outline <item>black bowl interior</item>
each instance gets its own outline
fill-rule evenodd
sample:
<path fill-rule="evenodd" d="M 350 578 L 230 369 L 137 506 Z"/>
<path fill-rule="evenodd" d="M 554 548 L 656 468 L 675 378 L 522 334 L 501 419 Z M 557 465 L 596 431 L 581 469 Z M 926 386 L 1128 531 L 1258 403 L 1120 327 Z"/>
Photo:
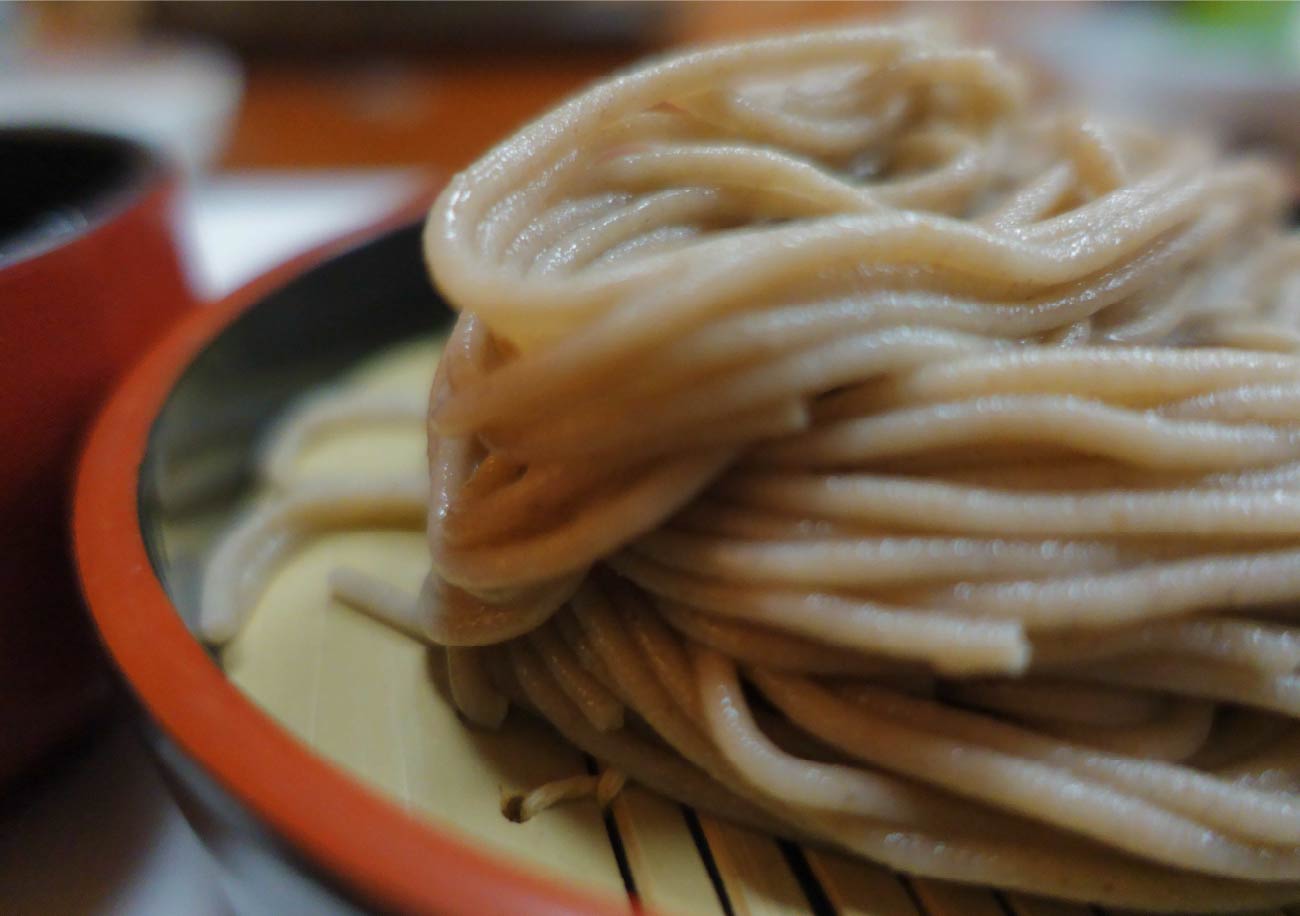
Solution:
<path fill-rule="evenodd" d="M 213 539 L 227 528 L 249 497 L 257 445 L 275 418 L 293 401 L 387 346 L 449 327 L 453 315 L 431 286 L 421 255 L 419 225 L 406 226 L 323 263 L 252 305 L 203 348 L 175 385 L 153 425 L 140 473 L 138 490 L 140 525 L 153 568 L 185 622 L 195 631 L 200 571 Z"/>

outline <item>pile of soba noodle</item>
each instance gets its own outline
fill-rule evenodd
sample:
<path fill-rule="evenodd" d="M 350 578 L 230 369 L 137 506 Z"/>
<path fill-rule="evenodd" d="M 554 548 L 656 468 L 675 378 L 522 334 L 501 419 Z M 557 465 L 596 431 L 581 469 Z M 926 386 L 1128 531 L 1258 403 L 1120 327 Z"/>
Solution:
<path fill-rule="evenodd" d="M 290 530 L 426 518 L 434 569 L 418 602 L 358 573 L 341 572 L 334 587 L 346 598 L 446 649 L 453 699 L 470 720 L 496 726 L 511 702 L 536 713 L 604 764 L 686 803 L 916 874 L 1150 910 L 1229 910 L 1300 899 L 1300 238 L 1284 233 L 1285 184 L 1264 164 L 1224 156 L 1200 141 L 1028 106 L 1020 75 L 994 56 L 913 27 L 828 30 L 661 58 L 595 86 L 524 129 L 453 180 L 430 214 L 425 244 L 434 278 L 459 314 L 427 408 L 431 479 L 324 483 L 281 501 L 231 536 L 210 569 L 206 625 L 214 640 L 231 635 Z M 386 408 L 363 400 L 316 411 L 299 422 L 365 422 Z"/>

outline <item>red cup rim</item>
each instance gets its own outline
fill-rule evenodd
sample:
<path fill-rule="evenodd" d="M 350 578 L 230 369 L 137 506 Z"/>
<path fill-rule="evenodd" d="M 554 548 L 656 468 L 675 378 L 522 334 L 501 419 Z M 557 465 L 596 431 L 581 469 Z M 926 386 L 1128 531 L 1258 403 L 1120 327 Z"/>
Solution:
<path fill-rule="evenodd" d="M 368 900 L 400 911 L 476 914 L 488 912 L 604 916 L 627 913 L 627 901 L 598 896 L 508 861 L 386 801 L 299 742 L 238 690 L 188 631 L 153 571 L 139 526 L 137 487 L 150 429 L 174 383 L 198 352 L 237 316 L 307 269 L 380 233 L 413 221 L 427 211 L 430 194 L 377 223 L 287 262 L 215 304 L 203 306 L 183 320 L 127 374 L 95 421 L 78 469 L 72 530 L 82 588 L 103 645 L 148 714 L 183 751 L 297 850 Z"/>

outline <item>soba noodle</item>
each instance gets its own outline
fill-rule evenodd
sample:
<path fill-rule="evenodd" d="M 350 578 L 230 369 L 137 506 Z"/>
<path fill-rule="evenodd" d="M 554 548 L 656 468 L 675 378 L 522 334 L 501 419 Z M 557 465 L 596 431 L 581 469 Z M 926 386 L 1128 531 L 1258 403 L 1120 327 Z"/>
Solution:
<path fill-rule="evenodd" d="M 1300 899 L 1300 238 L 1284 233 L 1285 185 L 1269 167 L 1186 138 L 1030 107 L 1021 76 L 989 52 L 961 48 L 922 28 L 821 31 L 667 56 L 603 82 L 542 117 L 453 179 L 431 212 L 424 241 L 431 272 L 460 316 L 439 366 L 428 410 L 430 480 L 326 481 L 290 492 L 227 538 L 208 571 L 203 626 L 218 641 L 235 632 L 272 564 L 304 532 L 329 525 L 426 523 L 433 568 L 419 600 L 346 570 L 334 582 L 341 597 L 446 650 L 454 700 L 470 720 L 495 727 L 511 702 L 536 712 L 608 767 L 659 791 L 804 841 L 828 844 L 911 873 L 1144 910 L 1230 910 Z M 272 480 L 311 436 L 333 424 L 412 421 L 413 404 L 352 398 L 310 407 L 280 433 L 266 460 Z M 586 777 L 553 790 L 556 799 L 597 785 Z"/>

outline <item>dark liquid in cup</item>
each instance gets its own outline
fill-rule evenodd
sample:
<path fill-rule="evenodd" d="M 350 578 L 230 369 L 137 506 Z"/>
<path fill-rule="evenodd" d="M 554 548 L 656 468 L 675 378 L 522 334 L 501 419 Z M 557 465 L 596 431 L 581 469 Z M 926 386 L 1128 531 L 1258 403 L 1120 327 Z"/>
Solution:
<path fill-rule="evenodd" d="M 112 206 L 113 199 L 125 187 L 130 186 L 147 165 L 130 145 L 110 138 L 68 133 L 54 129 L 0 130 L 0 234 L 0 264 L 33 254 L 83 231 Z"/>

